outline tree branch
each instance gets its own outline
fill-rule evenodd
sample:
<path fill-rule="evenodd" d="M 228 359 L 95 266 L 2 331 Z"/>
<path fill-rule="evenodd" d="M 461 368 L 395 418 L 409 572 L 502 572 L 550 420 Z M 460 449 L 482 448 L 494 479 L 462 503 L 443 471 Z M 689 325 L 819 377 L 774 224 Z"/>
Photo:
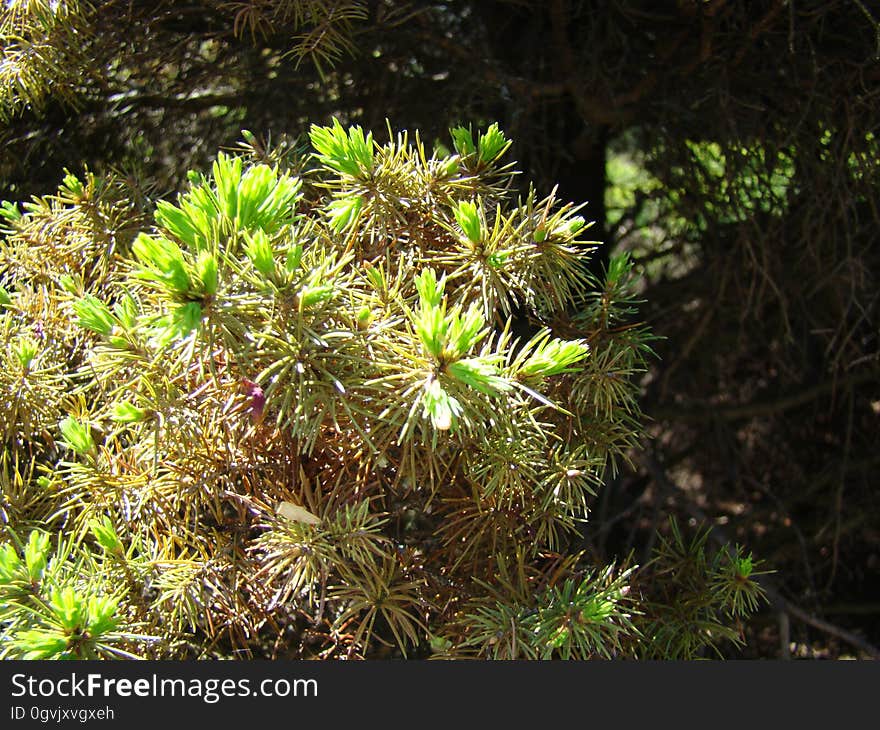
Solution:
<path fill-rule="evenodd" d="M 865 371 L 837 380 L 827 381 L 800 391 L 788 393 L 776 398 L 755 401 L 751 403 L 732 406 L 709 406 L 705 405 L 680 408 L 659 406 L 655 408 L 648 406 L 644 407 L 645 415 L 657 421 L 700 422 L 713 420 L 734 421 L 764 416 L 775 415 L 810 402 L 820 397 L 839 389 L 858 386 L 872 381 L 880 382 L 880 374 L 876 371 Z"/>
<path fill-rule="evenodd" d="M 252 91 L 242 91 L 196 94 L 179 94 L 145 93 L 134 91 L 114 94 L 99 102 L 100 106 L 104 107 L 105 103 L 111 106 L 117 106 L 117 111 L 126 111 L 134 107 L 173 108 L 199 110 L 220 106 L 240 106 L 249 98 L 254 95 Z"/>
<path fill-rule="evenodd" d="M 757 575 L 753 578 L 761 587 L 775 610 L 789 615 L 827 634 L 835 637 L 859 649 L 873 659 L 880 659 L 880 649 L 856 634 L 836 625 L 812 615 L 784 597 L 771 578 L 767 575 Z M 664 492 L 681 496 L 685 499 L 684 506 L 686 511 L 695 519 L 707 528 L 713 541 L 721 547 L 730 549 L 732 544 L 723 531 L 709 519 L 703 510 L 687 498 L 687 493 L 675 486 L 652 454 L 646 452 L 643 462 L 654 480 Z"/>

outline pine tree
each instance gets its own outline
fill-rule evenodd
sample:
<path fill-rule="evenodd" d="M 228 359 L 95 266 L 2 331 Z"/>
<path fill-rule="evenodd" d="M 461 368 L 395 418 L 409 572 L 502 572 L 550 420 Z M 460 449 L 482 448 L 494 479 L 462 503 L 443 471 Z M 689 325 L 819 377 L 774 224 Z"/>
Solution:
<path fill-rule="evenodd" d="M 692 658 L 742 637 L 739 622 L 762 602 L 756 561 L 741 548 L 709 552 L 702 533 L 688 541 L 676 527 L 644 567 L 627 558 L 603 565 L 581 547 L 591 505 L 606 476 L 640 444 L 639 376 L 652 356 L 652 334 L 637 318 L 637 281 L 627 255 L 612 257 L 603 277 L 589 273 L 585 263 L 596 246 L 579 206 L 539 192 L 517 193 L 515 163 L 505 161 L 510 142 L 498 126 L 451 129 L 450 148 L 427 149 L 417 134 L 389 132 L 383 144 L 362 128 L 334 123 L 311 128 L 307 144 L 269 148 L 247 132 L 236 153 L 220 152 L 209 172 L 193 171 L 182 194 L 143 208 L 118 177 L 68 173 L 56 195 L 2 207 L 0 321 L 6 361 L 0 372 L 4 548 L 0 554 L 0 626 L 4 657 L 415 657 L 512 659 L 622 657 Z"/>

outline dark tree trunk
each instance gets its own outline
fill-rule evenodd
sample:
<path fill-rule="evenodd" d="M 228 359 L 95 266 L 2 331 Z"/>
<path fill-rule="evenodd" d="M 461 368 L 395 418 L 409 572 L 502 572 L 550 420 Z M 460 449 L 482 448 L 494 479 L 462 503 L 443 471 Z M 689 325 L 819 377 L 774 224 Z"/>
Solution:
<path fill-rule="evenodd" d="M 606 213 L 604 200 L 606 183 L 606 155 L 610 134 L 609 126 L 585 121 L 571 95 L 566 92 L 553 102 L 553 114 L 548 118 L 539 118 L 522 109 L 515 110 L 524 113 L 525 121 L 517 125 L 519 129 L 517 140 L 524 163 L 545 170 L 545 184 L 558 185 L 558 195 L 561 200 L 587 204 L 582 213 L 587 220 L 594 221 L 589 237 L 604 243 L 606 239 Z M 508 3 L 480 2 L 476 7 L 482 18 L 492 56 L 506 71 L 524 81 L 539 84 L 544 80 L 542 69 L 559 69 L 559 73 L 567 73 L 560 65 L 560 50 L 547 42 L 548 35 L 552 35 L 553 21 L 546 5 L 518 6 Z M 608 246 L 602 244 L 594 254 L 589 268 L 596 273 L 603 269 L 608 259 Z M 535 170 L 530 170 L 529 179 L 536 179 Z M 512 120 L 498 119 L 512 127 Z M 523 99 L 522 106 L 528 106 L 528 99 Z M 537 150 L 528 149 L 533 145 L 541 148 Z"/>
<path fill-rule="evenodd" d="M 560 159 L 556 174 L 560 198 L 578 203 L 587 202 L 581 214 L 594 223 L 589 232 L 591 238 L 602 243 L 594 253 L 590 263 L 590 270 L 598 275 L 608 263 L 610 243 L 607 238 L 606 223 L 605 190 L 607 181 L 606 172 L 606 160 L 610 131 L 608 127 L 587 125 L 579 118 L 572 103 L 567 111 L 571 121 L 567 124 L 572 129 L 568 148 L 572 155 Z"/>

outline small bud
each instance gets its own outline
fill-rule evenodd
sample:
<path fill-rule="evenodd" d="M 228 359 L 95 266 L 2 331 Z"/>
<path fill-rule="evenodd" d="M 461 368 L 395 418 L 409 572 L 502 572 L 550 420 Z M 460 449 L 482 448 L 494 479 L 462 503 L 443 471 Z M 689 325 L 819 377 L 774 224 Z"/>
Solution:
<path fill-rule="evenodd" d="M 308 308 L 316 304 L 331 298 L 335 292 L 335 287 L 331 284 L 312 287 L 304 287 L 300 295 L 300 302 L 303 309 Z"/>
<path fill-rule="evenodd" d="M 110 335 L 116 322 L 107 305 L 95 296 L 88 294 L 74 304 L 74 310 L 78 316 L 80 326 L 104 336 Z"/>
<path fill-rule="evenodd" d="M 76 176 L 69 172 L 67 172 L 63 180 L 63 186 L 77 198 L 81 198 L 84 193 L 84 187 L 82 182 Z"/>
<path fill-rule="evenodd" d="M 569 227 L 569 233 L 573 235 L 580 231 L 587 224 L 584 218 L 580 216 L 575 216 L 569 220 L 568 229 Z"/>
<path fill-rule="evenodd" d="M 136 406 L 129 402 L 125 401 L 114 405 L 112 417 L 115 421 L 123 423 L 137 423 L 145 420 L 149 417 L 149 412 Z"/>
<path fill-rule="evenodd" d="M 36 342 L 29 337 L 21 337 L 14 348 L 15 355 L 24 371 L 27 371 L 30 367 L 38 352 L 38 346 Z"/>
<path fill-rule="evenodd" d="M 301 243 L 297 243 L 287 250 L 285 261 L 285 267 L 290 274 L 294 273 L 299 267 L 302 260 L 303 252 L 303 247 Z"/>
<path fill-rule="evenodd" d="M 245 251 L 252 263 L 255 269 L 265 278 L 271 277 L 275 270 L 275 265 L 272 247 L 268 237 L 263 230 L 257 230 L 253 235 L 249 236 L 245 247 Z"/>
<path fill-rule="evenodd" d="M 63 290 L 69 294 L 77 294 L 81 287 L 81 282 L 78 283 L 74 277 L 68 274 L 63 274 L 59 279 L 59 284 Z"/>
<path fill-rule="evenodd" d="M 262 388 L 254 381 L 247 379 L 243 379 L 240 386 L 241 392 L 249 397 L 249 405 L 248 410 L 253 424 L 257 425 L 262 422 L 265 414 L 266 397 Z"/>
<path fill-rule="evenodd" d="M 364 330 L 368 328 L 373 319 L 373 314 L 371 308 L 365 305 L 358 310 L 356 317 L 357 325 L 360 330 Z"/>
<path fill-rule="evenodd" d="M 121 542 L 111 520 L 105 515 L 102 521 L 93 520 L 90 525 L 92 533 L 99 544 L 106 552 L 119 556 L 123 555 L 123 550 Z"/>
<path fill-rule="evenodd" d="M 460 126 L 450 130 L 455 149 L 461 157 L 466 157 L 476 152 L 476 147 L 471 130 Z"/>
<path fill-rule="evenodd" d="M 469 202 L 460 202 L 458 206 L 454 212 L 456 220 L 469 240 L 473 243 L 480 243 L 483 239 L 482 223 L 476 204 Z"/>
<path fill-rule="evenodd" d="M 196 266 L 196 273 L 204 291 L 208 295 L 212 296 L 216 293 L 218 285 L 218 269 L 217 260 L 213 254 L 207 251 L 202 251 L 199 256 Z"/>

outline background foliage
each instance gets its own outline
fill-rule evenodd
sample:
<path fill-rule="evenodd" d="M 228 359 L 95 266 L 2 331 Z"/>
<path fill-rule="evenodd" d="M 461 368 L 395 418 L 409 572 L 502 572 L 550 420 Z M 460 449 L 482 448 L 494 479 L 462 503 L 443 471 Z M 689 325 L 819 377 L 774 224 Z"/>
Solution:
<path fill-rule="evenodd" d="M 460 123 L 482 128 L 497 120 L 513 141 L 509 154 L 526 173 L 515 182 L 589 204 L 580 214 L 596 222 L 590 236 L 606 242 L 593 261 L 596 275 L 614 252 L 628 251 L 640 276 L 641 314 L 660 339 L 641 385 L 650 435 L 598 493 L 583 544 L 602 565 L 634 552 L 638 562 L 676 542 L 666 517 L 713 526 L 706 539 L 744 542 L 772 568 L 774 610 L 760 612 L 747 627 L 747 651 L 762 656 L 876 656 L 878 531 L 874 471 L 878 452 L 877 192 L 880 26 L 875 8 L 861 1 L 539 2 L 157 2 L 6 3 L 3 22 L 1 198 L 18 202 L 55 190 L 66 167 L 89 189 L 89 171 L 116 175 L 98 194 L 100 205 L 83 207 L 77 189 L 42 198 L 27 235 L 87 227 L 97 232 L 57 255 L 82 256 L 89 247 L 113 246 L 147 228 L 156 201 L 185 189 L 188 170 L 208 170 L 219 148 L 237 146 L 243 128 L 255 132 L 254 147 L 294 167 L 311 122 L 327 123 L 333 115 L 379 133 L 389 118 L 395 129 L 420 129 L 423 141 L 451 144 L 446 130 Z M 33 426 L 56 423 L 63 414 L 48 395 L 58 371 L 46 368 Z M 67 352 L 85 346 L 73 333 Z"/>

